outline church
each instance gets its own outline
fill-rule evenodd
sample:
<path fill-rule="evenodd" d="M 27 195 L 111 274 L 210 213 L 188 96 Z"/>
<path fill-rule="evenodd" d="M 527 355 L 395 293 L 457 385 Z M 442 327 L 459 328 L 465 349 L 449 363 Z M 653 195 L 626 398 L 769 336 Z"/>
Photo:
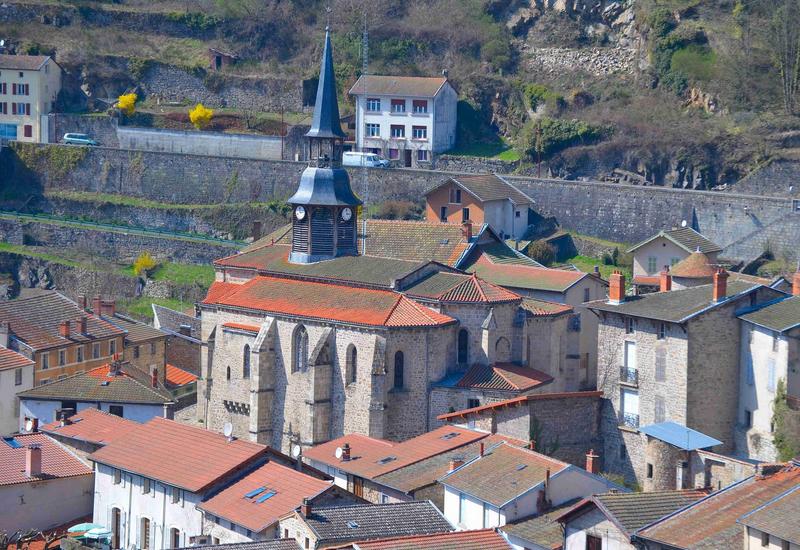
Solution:
<path fill-rule="evenodd" d="M 531 299 L 459 268 L 475 260 L 502 265 L 539 265 L 505 244 L 486 224 L 474 231 L 471 225 L 361 219 L 362 202 L 352 189 L 349 176 L 341 164 L 345 134 L 341 129 L 329 31 L 326 35 L 312 125 L 307 135 L 310 160 L 290 200 L 292 224 L 254 243 L 237 254 L 214 262 L 216 277 L 200 307 L 203 347 L 201 376 L 198 382 L 198 423 L 218 432 L 230 421 L 235 436 L 289 451 L 292 445 L 307 448 L 352 432 L 390 440 L 404 440 L 438 427 L 437 415 L 533 392 L 577 390 L 577 336 L 568 329 L 574 316 L 571 306 Z"/>

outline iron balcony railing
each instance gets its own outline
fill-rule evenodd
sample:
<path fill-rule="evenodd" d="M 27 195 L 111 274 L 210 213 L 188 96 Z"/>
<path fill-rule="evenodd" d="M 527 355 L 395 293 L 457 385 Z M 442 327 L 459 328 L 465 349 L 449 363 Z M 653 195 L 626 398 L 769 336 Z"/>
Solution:
<path fill-rule="evenodd" d="M 629 367 L 621 366 L 620 369 L 620 381 L 627 384 L 634 385 L 638 385 L 638 373 L 637 369 L 627 368 Z"/>
<path fill-rule="evenodd" d="M 639 427 L 639 414 L 620 412 L 620 424 L 628 427 L 635 428 Z"/>

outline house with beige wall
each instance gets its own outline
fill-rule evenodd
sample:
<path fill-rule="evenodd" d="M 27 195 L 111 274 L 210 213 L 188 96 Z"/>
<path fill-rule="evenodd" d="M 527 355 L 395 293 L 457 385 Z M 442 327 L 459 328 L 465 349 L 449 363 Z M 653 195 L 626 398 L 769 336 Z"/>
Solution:
<path fill-rule="evenodd" d="M 9 55 L 0 54 L 0 139 L 47 143 L 48 139 L 47 115 L 55 110 L 56 101 L 61 88 L 62 68 L 50 56 Z"/>

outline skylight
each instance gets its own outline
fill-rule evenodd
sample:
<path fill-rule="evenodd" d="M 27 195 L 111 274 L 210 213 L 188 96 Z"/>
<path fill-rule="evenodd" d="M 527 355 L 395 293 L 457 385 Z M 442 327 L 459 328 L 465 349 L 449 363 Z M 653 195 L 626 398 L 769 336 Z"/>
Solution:
<path fill-rule="evenodd" d="M 256 502 L 258 503 L 262 503 L 269 499 L 275 495 L 276 495 L 276 491 L 272 490 L 268 490 L 267 492 L 258 498 Z"/>
<path fill-rule="evenodd" d="M 441 438 L 439 439 L 445 440 L 449 440 L 454 438 L 460 435 L 460 433 L 456 432 L 451 432 L 441 436 Z"/>
<path fill-rule="evenodd" d="M 526 468 L 528 466 L 524 464 L 521 464 L 516 467 L 516 471 L 520 471 Z"/>
<path fill-rule="evenodd" d="M 360 527 L 358 523 L 354 520 L 351 520 L 346 523 L 346 524 L 348 528 L 352 529 L 356 529 Z"/>
<path fill-rule="evenodd" d="M 23 446 L 13 437 L 3 437 L 3 441 L 7 444 L 12 448 L 17 449 L 17 448 L 21 448 Z"/>
<path fill-rule="evenodd" d="M 260 487 L 260 488 L 253 490 L 249 492 L 244 495 L 244 498 L 252 498 L 264 491 L 267 487 Z"/>
<path fill-rule="evenodd" d="M 378 464 L 386 464 L 391 462 L 397 459 L 397 457 L 395 456 L 387 456 L 377 461 Z"/>

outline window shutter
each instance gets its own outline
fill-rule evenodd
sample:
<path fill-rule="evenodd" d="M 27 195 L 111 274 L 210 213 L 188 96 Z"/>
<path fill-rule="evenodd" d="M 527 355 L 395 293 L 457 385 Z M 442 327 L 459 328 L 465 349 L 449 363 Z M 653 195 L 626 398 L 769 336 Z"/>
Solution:
<path fill-rule="evenodd" d="M 16 83 L 12 83 L 12 95 L 16 95 L 17 93 L 17 85 Z"/>
<path fill-rule="evenodd" d="M 141 548 L 141 538 L 142 532 L 141 534 L 142 526 L 142 518 L 137 516 L 136 521 L 136 546 L 137 548 Z"/>
<path fill-rule="evenodd" d="M 112 507 L 110 506 L 108 507 L 107 508 L 107 520 L 105 525 L 106 525 L 108 529 L 112 529 L 113 521 L 112 511 Z"/>
<path fill-rule="evenodd" d="M 16 115 L 17 114 L 16 111 L 17 104 L 12 102 L 12 115 Z"/>
<path fill-rule="evenodd" d="M 25 104 L 25 109 L 26 113 L 24 113 L 28 116 L 30 116 L 30 104 L 28 103 Z"/>

